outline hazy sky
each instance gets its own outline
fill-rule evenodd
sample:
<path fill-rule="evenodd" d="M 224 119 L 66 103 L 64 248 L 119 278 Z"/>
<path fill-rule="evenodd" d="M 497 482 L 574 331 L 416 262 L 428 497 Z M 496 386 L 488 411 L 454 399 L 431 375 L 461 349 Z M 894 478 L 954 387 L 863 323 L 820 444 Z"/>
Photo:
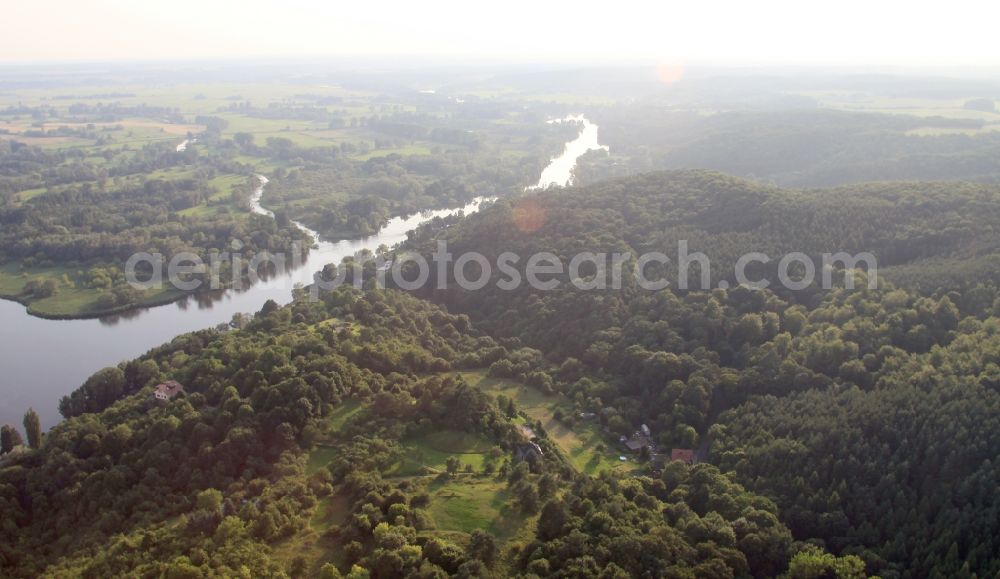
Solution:
<path fill-rule="evenodd" d="M 682 1 L 656 0 L 641 2 L 626 0 L 581 1 L 517 0 L 492 1 L 336 0 L 13 0 L 3 3 L 4 32 L 0 37 L 0 61 L 95 59 L 145 59 L 283 55 L 397 54 L 505 58 L 648 58 L 693 63 L 955 64 L 1000 65 L 1000 42 L 996 41 L 997 2 L 957 0 L 947 2 L 854 0 L 820 2 L 805 0 Z"/>

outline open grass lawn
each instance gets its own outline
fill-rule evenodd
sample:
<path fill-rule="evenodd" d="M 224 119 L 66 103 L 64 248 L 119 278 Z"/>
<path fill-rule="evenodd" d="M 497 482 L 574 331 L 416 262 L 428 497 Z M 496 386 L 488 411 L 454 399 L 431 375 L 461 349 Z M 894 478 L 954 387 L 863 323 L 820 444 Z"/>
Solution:
<path fill-rule="evenodd" d="M 540 421 L 550 439 L 557 444 L 578 471 L 595 474 L 605 470 L 634 470 L 640 467 L 636 462 L 620 462 L 617 443 L 603 433 L 596 422 L 577 422 L 572 428 L 552 418 L 557 409 L 568 415 L 572 413 L 572 406 L 563 398 L 557 395 L 546 395 L 539 391 L 514 381 L 487 377 L 485 370 L 458 373 L 469 383 L 494 396 L 501 394 L 513 399 L 518 409 L 524 411 L 531 419 Z M 603 452 L 598 452 L 596 447 L 603 442 L 608 448 Z"/>
<path fill-rule="evenodd" d="M 337 432 L 346 424 L 348 420 L 359 412 L 363 407 L 360 401 L 353 399 L 349 399 L 336 408 L 333 412 L 327 419 L 328 432 Z"/>
<path fill-rule="evenodd" d="M 96 315 L 102 312 L 97 302 L 104 292 L 100 290 L 85 288 L 87 289 L 63 289 L 57 294 L 51 297 L 33 301 L 29 305 L 30 311 L 43 316 L 64 316 L 68 317 Z M 137 307 L 161 305 L 183 297 L 186 293 L 169 287 L 158 290 L 147 290 L 142 300 L 138 302 Z"/>
<path fill-rule="evenodd" d="M 502 541 L 507 541 L 532 534 L 535 518 L 526 516 L 520 513 L 506 489 L 506 483 L 489 478 L 457 477 L 447 481 L 434 481 L 428 487 L 428 493 L 431 499 L 428 511 L 435 525 L 435 533 L 447 535 L 456 533 L 467 534 L 478 528 L 488 531 Z"/>
<path fill-rule="evenodd" d="M 228 174 L 222 174 L 214 177 L 208 181 L 209 186 L 218 191 L 210 197 L 210 200 L 218 201 L 223 200 L 230 196 L 234 188 L 247 185 L 248 181 L 248 177 L 244 175 Z"/>
<path fill-rule="evenodd" d="M 27 201 L 33 198 L 43 194 L 50 190 L 46 187 L 37 188 L 25 190 L 18 193 L 18 201 L 23 202 Z"/>
<path fill-rule="evenodd" d="M 471 466 L 476 472 L 480 472 L 485 461 L 486 454 L 492 446 L 491 442 L 480 435 L 448 430 L 436 432 L 403 442 L 404 453 L 402 458 L 388 469 L 387 476 L 404 477 L 446 471 L 446 461 L 453 456 L 457 457 L 461 463 L 461 469 Z"/>
<path fill-rule="evenodd" d="M 328 465 L 336 455 L 336 449 L 332 447 L 320 444 L 309 453 L 306 470 L 306 473 L 310 475 L 318 471 Z"/>
<path fill-rule="evenodd" d="M 202 204 L 179 211 L 178 214 L 189 217 L 210 217 L 221 214 L 229 213 L 230 209 L 221 205 L 215 205 Z"/>
<path fill-rule="evenodd" d="M 325 531 L 334 526 L 338 526 L 343 524 L 348 520 L 350 504 L 349 498 L 345 495 L 338 493 L 324 498 L 320 501 L 310 522 L 310 526 L 314 529 L 320 531 Z"/>
<path fill-rule="evenodd" d="M 237 207 L 231 200 L 232 193 L 235 188 L 245 186 L 248 178 L 246 175 L 228 174 L 222 174 L 214 177 L 208 181 L 208 185 L 216 191 L 201 204 L 179 211 L 180 215 L 200 217 L 232 213 L 237 210 L 240 214 L 247 214 L 246 210 L 241 207 Z"/>
<path fill-rule="evenodd" d="M 271 556 L 282 564 L 287 573 L 296 558 L 301 557 L 306 561 L 307 577 L 317 577 L 321 567 L 328 562 L 341 567 L 345 566 L 345 562 L 341 549 L 333 540 L 324 536 L 320 530 L 311 529 L 298 532 L 291 537 L 273 544 Z"/>
<path fill-rule="evenodd" d="M 609 440 L 595 423 L 584 423 L 573 427 L 574 440 L 570 442 L 567 454 L 570 460 L 577 469 L 588 474 L 596 474 L 606 470 L 619 470 L 629 472 L 643 469 L 642 465 L 631 460 L 622 463 L 619 458 L 622 454 L 615 441 Z M 603 452 L 599 452 L 596 447 L 603 442 L 607 448 Z M 553 434 L 550 429 L 549 434 L 558 440 L 559 432 Z M 564 425 L 560 428 L 567 429 Z"/>
<path fill-rule="evenodd" d="M 325 534 L 330 528 L 344 524 L 348 521 L 350 504 L 347 496 L 336 492 L 332 495 L 325 497 L 319 501 L 307 527 L 300 530 L 293 536 L 273 545 L 274 555 L 288 569 L 296 558 L 302 556 L 306 561 L 309 572 L 306 576 L 315 577 L 323 565 L 329 562 L 341 568 L 349 567 L 340 543 Z"/>

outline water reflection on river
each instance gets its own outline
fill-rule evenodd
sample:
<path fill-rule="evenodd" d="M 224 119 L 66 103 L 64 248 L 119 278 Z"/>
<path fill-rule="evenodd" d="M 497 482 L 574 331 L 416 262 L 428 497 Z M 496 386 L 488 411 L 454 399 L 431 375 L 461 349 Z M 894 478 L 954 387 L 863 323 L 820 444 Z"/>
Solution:
<path fill-rule="evenodd" d="M 481 199 L 457 209 L 434 211 L 392 219 L 378 234 L 359 239 L 334 242 L 321 241 L 309 253 L 302 266 L 260 282 L 243 291 L 223 290 L 193 294 L 175 303 L 153 308 L 136 310 L 99 319 L 79 320 L 46 320 L 29 315 L 23 305 L 0 299 L 0 423 L 20 425 L 22 416 L 29 406 L 37 409 L 46 430 L 60 419 L 57 407 L 60 398 L 80 385 L 90 375 L 103 367 L 136 357 L 182 333 L 212 327 L 231 320 L 235 313 L 258 311 L 269 298 L 283 304 L 290 301 L 294 284 L 311 284 L 313 273 L 329 263 L 339 263 L 343 258 L 365 249 L 373 251 L 383 244 L 391 247 L 405 239 L 406 233 L 424 221 L 434 217 L 477 211 Z M 255 197 L 255 210 L 259 212 L 259 192 Z"/>
<path fill-rule="evenodd" d="M 235 313 L 258 311 L 269 298 L 283 304 L 290 301 L 294 285 L 311 283 L 313 274 L 324 266 L 365 249 L 373 251 L 383 244 L 391 247 L 406 239 L 406 233 L 425 221 L 434 217 L 478 211 L 482 199 L 457 209 L 434 211 L 392 219 L 378 234 L 359 239 L 331 242 L 320 240 L 309 254 L 301 267 L 260 282 L 243 291 L 225 290 L 197 293 L 169 305 L 132 311 L 100 319 L 78 320 L 46 320 L 29 315 L 23 305 L 0 299 L 0 423 L 20 425 L 23 414 L 29 406 L 34 407 L 41 417 L 43 428 L 48 429 L 59 420 L 58 401 L 99 369 L 135 357 L 183 333 L 211 327 L 230 321 Z M 604 149 L 597 141 L 597 127 L 581 116 L 571 116 L 551 122 L 581 122 L 581 132 L 544 170 L 536 188 L 544 188 L 552 184 L 569 185 L 577 159 L 589 150 Z M 273 215 L 259 203 L 267 180 L 261 177 L 261 184 L 252 197 L 251 208 L 255 213 Z M 318 235 L 301 224 L 297 224 L 318 239 Z"/>

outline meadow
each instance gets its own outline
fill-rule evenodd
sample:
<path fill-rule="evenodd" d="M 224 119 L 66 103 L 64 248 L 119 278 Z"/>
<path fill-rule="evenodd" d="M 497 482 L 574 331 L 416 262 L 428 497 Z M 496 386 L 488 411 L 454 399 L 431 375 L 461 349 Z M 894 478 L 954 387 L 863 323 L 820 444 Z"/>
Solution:
<path fill-rule="evenodd" d="M 540 423 L 548 436 L 560 449 L 576 470 L 589 474 L 595 474 L 607 470 L 629 472 L 642 468 L 634 460 L 620 461 L 621 452 L 616 451 L 618 441 L 613 441 L 611 435 L 604 433 L 596 422 L 580 420 L 570 427 L 555 418 L 557 410 L 564 415 L 572 415 L 573 409 L 569 401 L 557 394 L 547 395 L 535 389 L 511 380 L 488 377 L 483 370 L 459 372 L 466 381 L 495 397 L 502 394 L 513 400 L 518 410 L 523 412 L 533 421 Z"/>

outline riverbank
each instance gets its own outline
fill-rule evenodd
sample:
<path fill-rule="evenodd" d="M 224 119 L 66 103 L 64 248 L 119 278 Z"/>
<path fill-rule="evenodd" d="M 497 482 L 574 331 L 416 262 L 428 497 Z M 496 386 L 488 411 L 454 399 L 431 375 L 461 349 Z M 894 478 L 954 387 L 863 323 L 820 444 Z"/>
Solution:
<path fill-rule="evenodd" d="M 151 307 L 168 305 L 179 301 L 195 294 L 176 290 L 169 290 L 153 299 L 145 299 L 137 303 L 102 309 L 65 311 L 45 309 L 37 307 L 35 303 L 23 296 L 0 294 L 0 299 L 17 303 L 25 307 L 27 313 L 32 316 L 47 320 L 79 320 L 98 319 L 116 315 L 120 315 Z M 39 301 L 46 301 L 52 298 L 47 298 Z"/>
<path fill-rule="evenodd" d="M 592 123 L 583 114 L 578 114 L 550 120 L 546 123 L 553 124 L 571 123 L 580 126 L 580 131 L 576 138 L 566 143 L 561 154 L 552 158 L 541 174 L 537 184 L 527 187 L 526 191 L 543 190 L 553 186 L 560 187 L 568 187 L 573 183 L 574 171 L 580 157 L 590 151 L 600 151 L 609 152 L 609 146 L 599 144 L 598 126 Z"/>
<path fill-rule="evenodd" d="M 84 278 L 83 270 L 90 266 L 59 266 L 24 268 L 17 264 L 10 263 L 0 265 L 0 298 L 23 305 L 31 316 L 54 320 L 98 318 L 127 312 L 131 310 L 168 304 L 183 298 L 190 293 L 170 288 L 150 292 L 139 302 L 102 308 L 99 304 L 102 298 L 110 294 L 109 290 L 88 287 L 89 281 Z M 49 282 L 53 285 L 53 295 L 42 297 L 35 296 L 27 289 L 30 284 L 41 284 Z"/>
<path fill-rule="evenodd" d="M 238 291 L 227 290 L 169 295 L 158 307 L 134 307 L 108 314 L 79 307 L 97 297 L 88 274 L 85 278 L 79 265 L 62 268 L 31 268 L 29 273 L 61 279 L 64 273 L 79 281 L 72 289 L 66 284 L 52 302 L 24 299 L 23 287 L 28 277 L 18 264 L 7 264 L 6 275 L 0 270 L 0 293 L 15 299 L 0 299 L 0 365 L 4 370 L 0 378 L 0 422 L 19 423 L 26 408 L 33 407 L 40 413 L 44 430 L 59 422 L 58 401 L 101 368 L 134 358 L 183 334 L 228 323 L 236 313 L 258 312 L 268 300 L 284 305 L 292 300 L 294 286 L 311 284 L 314 272 L 361 251 L 375 251 L 381 246 L 392 247 L 407 239 L 407 233 L 429 219 L 476 212 L 487 199 L 477 198 L 465 206 L 393 218 L 375 235 L 333 242 L 307 231 L 316 241 L 302 266 Z M 258 184 L 250 201 L 255 212 L 267 210 L 258 204 L 266 195 Z M 92 296 L 76 295 L 77 311 L 68 310 L 75 303 L 69 292 L 95 292 Z M 73 321 L 50 321 L 47 317 Z M 63 302 L 63 306 L 55 307 L 56 300 Z"/>
<path fill-rule="evenodd" d="M 46 320 L 87 320 L 129 313 L 136 310 L 171 304 L 192 295 L 191 293 L 168 288 L 138 302 L 107 308 L 100 308 L 93 305 L 106 293 L 96 290 L 63 290 L 53 296 L 33 299 L 22 291 L 17 293 L 0 292 L 0 299 L 22 304 L 29 315 Z M 78 294 L 80 293 L 89 294 L 82 299 Z"/>

